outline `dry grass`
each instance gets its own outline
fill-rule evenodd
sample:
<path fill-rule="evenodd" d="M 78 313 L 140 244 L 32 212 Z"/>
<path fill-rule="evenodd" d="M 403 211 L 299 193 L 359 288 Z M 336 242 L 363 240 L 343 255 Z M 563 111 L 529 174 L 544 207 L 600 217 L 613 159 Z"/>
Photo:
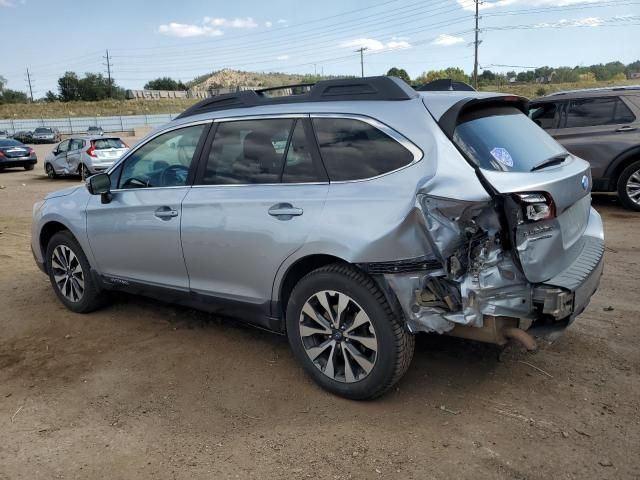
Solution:
<path fill-rule="evenodd" d="M 157 100 L 125 100 L 121 101 L 109 100 L 94 102 L 87 102 L 81 101 L 65 103 L 61 102 L 24 104 L 0 105 L 0 119 L 26 119 L 72 117 L 101 116 L 136 115 L 167 113 L 179 113 L 195 103 L 198 99 L 159 99 Z"/>
<path fill-rule="evenodd" d="M 165 113 L 179 113 L 195 103 L 198 99 L 162 99 L 160 100 L 130 100 L 118 101 L 110 100 L 95 102 L 73 102 L 65 103 L 61 102 L 26 104 L 0 105 L 0 119 L 20 119 L 101 116 L 130 115 Z M 640 80 L 623 80 L 625 81 L 607 82 L 571 83 L 543 85 L 539 84 L 509 84 L 497 86 L 480 87 L 484 91 L 496 91 L 517 94 L 532 98 L 540 96 L 538 91 L 544 89 L 546 94 L 556 91 L 609 86 L 639 84 Z"/>
<path fill-rule="evenodd" d="M 549 84 L 545 85 L 541 84 L 507 84 L 499 86 L 493 86 L 481 87 L 480 90 L 487 91 L 493 91 L 517 94 L 530 98 L 535 98 L 541 96 L 539 90 L 544 89 L 544 95 L 559 91 L 615 86 L 634 85 L 640 84 L 640 80 L 605 81 Z"/>

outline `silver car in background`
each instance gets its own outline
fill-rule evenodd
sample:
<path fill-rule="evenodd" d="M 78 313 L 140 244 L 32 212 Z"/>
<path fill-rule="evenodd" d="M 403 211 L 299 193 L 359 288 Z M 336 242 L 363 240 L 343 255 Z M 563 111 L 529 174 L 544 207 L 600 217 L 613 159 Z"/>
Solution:
<path fill-rule="evenodd" d="M 272 90 L 239 92 L 205 99 L 147 137 L 106 172 L 91 176 L 85 184 L 50 194 L 34 207 L 32 247 L 37 265 L 48 275 L 57 297 L 69 310 L 85 313 L 104 305 L 108 290 L 124 290 L 229 316 L 287 335 L 292 351 L 307 373 L 324 389 L 355 400 L 379 396 L 400 379 L 411 362 L 416 332 L 434 332 L 502 345 L 512 339 L 533 350 L 538 336 L 553 339 L 578 317 L 597 288 L 603 268 L 604 239 L 601 218 L 591 205 L 589 164 L 572 155 L 527 117 L 528 101 L 520 96 L 463 91 L 417 92 L 396 77 L 319 81 L 306 94 L 272 97 Z"/>
<path fill-rule="evenodd" d="M 128 145 L 118 137 L 89 136 L 87 137 L 72 137 L 61 142 L 45 157 L 44 167 L 47 174 L 50 178 L 67 175 L 80 175 L 85 178 L 93 174 L 107 170 L 129 150 Z"/>
<path fill-rule="evenodd" d="M 61 140 L 61 135 L 58 129 L 49 127 L 38 127 L 33 131 L 32 138 L 32 143 L 55 143 Z"/>

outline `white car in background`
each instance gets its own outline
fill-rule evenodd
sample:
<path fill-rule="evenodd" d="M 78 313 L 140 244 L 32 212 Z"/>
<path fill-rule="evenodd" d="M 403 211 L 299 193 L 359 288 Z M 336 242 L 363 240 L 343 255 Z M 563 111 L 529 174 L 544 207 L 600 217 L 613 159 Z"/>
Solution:
<path fill-rule="evenodd" d="M 104 171 L 111 167 L 119 158 L 129 150 L 129 146 L 118 137 L 91 136 L 87 137 L 72 137 L 61 142 L 45 157 L 44 167 L 47 174 L 51 179 L 63 175 L 79 175 L 85 178 L 96 173 Z"/>

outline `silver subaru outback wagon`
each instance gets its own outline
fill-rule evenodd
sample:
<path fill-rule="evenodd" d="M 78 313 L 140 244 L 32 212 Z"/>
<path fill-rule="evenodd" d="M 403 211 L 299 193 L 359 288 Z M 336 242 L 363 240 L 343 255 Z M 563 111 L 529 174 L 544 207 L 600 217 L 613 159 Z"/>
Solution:
<path fill-rule="evenodd" d="M 89 312 L 105 304 L 108 290 L 130 291 L 240 319 L 287 335 L 296 359 L 318 384 L 333 393 L 355 399 L 375 398 L 396 383 L 410 366 L 416 332 L 437 332 L 501 345 L 512 340 L 534 350 L 537 337 L 554 338 L 584 310 L 601 279 L 604 246 L 602 222 L 590 203 L 591 178 L 588 164 L 565 150 L 527 117 L 527 99 L 507 95 L 471 92 L 416 92 L 399 79 L 388 77 L 323 81 L 297 95 L 274 96 L 271 91 L 249 91 L 213 97 L 194 105 L 175 120 L 146 137 L 107 172 L 91 176 L 85 184 L 50 194 L 34 206 L 32 246 L 37 265 L 47 274 L 60 301 L 74 312 Z"/>

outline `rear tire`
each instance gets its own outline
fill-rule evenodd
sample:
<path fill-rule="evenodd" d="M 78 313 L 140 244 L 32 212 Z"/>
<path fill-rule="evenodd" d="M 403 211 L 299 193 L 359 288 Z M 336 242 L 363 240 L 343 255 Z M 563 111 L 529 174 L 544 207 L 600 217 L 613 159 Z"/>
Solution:
<path fill-rule="evenodd" d="M 46 163 L 45 166 L 45 171 L 47 175 L 50 179 L 54 179 L 58 177 L 57 176 L 53 167 L 50 163 Z"/>
<path fill-rule="evenodd" d="M 627 208 L 636 211 L 640 211 L 640 160 L 633 163 L 623 170 L 618 180 L 617 189 L 621 203 Z"/>
<path fill-rule="evenodd" d="M 60 300 L 68 309 L 77 313 L 87 313 L 102 307 L 105 303 L 105 294 L 101 292 L 93 279 L 89 263 L 80 245 L 69 231 L 62 231 L 54 234 L 47 246 L 45 259 L 49 276 L 53 289 Z"/>
<path fill-rule="evenodd" d="M 88 168 L 85 164 L 81 164 L 81 165 L 79 168 L 79 172 L 82 179 L 83 181 L 92 175 Z"/>
<path fill-rule="evenodd" d="M 24 170 L 29 171 L 33 170 L 34 169 L 34 165 L 33 164 L 29 164 L 24 166 Z"/>
<path fill-rule="evenodd" d="M 362 400 L 378 397 L 398 382 L 407 370 L 413 356 L 415 338 L 404 329 L 403 320 L 395 315 L 384 294 L 370 277 L 351 265 L 343 264 L 333 264 L 313 271 L 301 279 L 291 293 L 286 312 L 286 325 L 289 342 L 295 356 L 315 382 L 323 388 L 337 395 L 351 399 Z"/>

